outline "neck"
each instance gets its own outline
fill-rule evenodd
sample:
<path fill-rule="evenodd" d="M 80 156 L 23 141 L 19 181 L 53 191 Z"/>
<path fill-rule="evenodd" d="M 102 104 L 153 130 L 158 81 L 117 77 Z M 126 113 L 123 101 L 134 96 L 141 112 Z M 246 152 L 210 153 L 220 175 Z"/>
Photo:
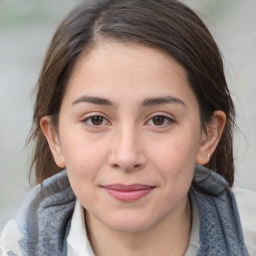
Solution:
<path fill-rule="evenodd" d="M 188 246 L 190 238 L 191 218 L 191 212 L 188 198 L 180 208 L 167 216 L 154 226 L 146 230 L 138 232 L 122 232 L 111 229 L 105 225 L 95 217 L 86 212 L 85 217 L 88 235 L 91 245 L 96 256 L 105 256 L 109 255 L 113 256 L 120 255 L 126 256 L 153 255 L 159 255 L 163 256 L 168 255 L 184 255 Z"/>

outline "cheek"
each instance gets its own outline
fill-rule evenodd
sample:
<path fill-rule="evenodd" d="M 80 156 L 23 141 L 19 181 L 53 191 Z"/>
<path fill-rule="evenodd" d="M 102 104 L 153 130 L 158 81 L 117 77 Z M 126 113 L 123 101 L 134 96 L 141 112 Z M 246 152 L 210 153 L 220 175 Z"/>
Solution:
<path fill-rule="evenodd" d="M 164 183 L 168 183 L 168 188 L 176 188 L 172 190 L 180 191 L 178 189 L 186 188 L 190 186 L 193 176 L 196 161 L 196 157 L 197 153 L 200 143 L 200 135 L 198 132 L 194 134 L 193 129 L 189 129 L 185 132 L 183 132 L 172 134 L 165 140 L 161 141 L 153 147 L 152 146 L 150 156 L 154 160 L 153 164 L 155 169 L 159 170 L 162 177 Z"/>
<path fill-rule="evenodd" d="M 104 168 L 105 164 L 105 159 L 106 152 L 103 147 L 99 147 L 96 143 L 90 143 L 88 140 L 87 143 L 83 143 L 80 141 L 70 141 L 66 140 L 65 142 L 68 147 L 65 147 L 64 154 L 69 180 L 72 188 L 75 194 L 78 199 L 84 206 L 86 209 L 90 204 L 92 195 L 94 195 L 94 204 L 97 200 L 97 195 L 96 191 L 100 174 Z"/>
<path fill-rule="evenodd" d="M 167 164 L 171 164 L 173 167 L 177 165 L 186 166 L 186 164 L 195 164 L 196 155 L 199 148 L 200 142 L 199 136 L 191 134 L 185 136 L 182 132 L 182 134 L 176 134 L 170 135 L 170 137 L 154 145 L 154 147 L 151 147 L 151 155 L 154 155 L 157 160 L 158 158 L 160 163 L 161 162 Z"/>
<path fill-rule="evenodd" d="M 62 148 L 63 156 L 65 160 L 67 169 L 70 174 L 70 178 L 74 177 L 78 179 L 79 183 L 79 179 L 83 178 L 87 179 L 91 181 L 96 174 L 100 171 L 102 166 L 105 162 L 107 153 L 105 149 L 100 142 L 92 141 L 90 139 L 79 136 L 67 136 L 67 134 L 62 140 Z"/>

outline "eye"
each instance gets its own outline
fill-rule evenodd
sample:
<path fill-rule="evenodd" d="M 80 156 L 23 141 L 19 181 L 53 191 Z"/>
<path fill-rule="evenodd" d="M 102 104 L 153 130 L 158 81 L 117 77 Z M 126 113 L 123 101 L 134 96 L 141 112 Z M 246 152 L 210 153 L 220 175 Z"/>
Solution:
<path fill-rule="evenodd" d="M 162 115 L 158 115 L 153 117 L 148 121 L 148 124 L 155 126 L 166 126 L 166 125 L 174 123 L 174 120 L 169 117 Z"/>
<path fill-rule="evenodd" d="M 81 121 L 84 123 L 91 126 L 95 126 L 108 125 L 109 123 L 106 118 L 103 118 L 105 117 L 94 115 L 96 116 L 91 116 L 86 118 L 83 120 Z"/>

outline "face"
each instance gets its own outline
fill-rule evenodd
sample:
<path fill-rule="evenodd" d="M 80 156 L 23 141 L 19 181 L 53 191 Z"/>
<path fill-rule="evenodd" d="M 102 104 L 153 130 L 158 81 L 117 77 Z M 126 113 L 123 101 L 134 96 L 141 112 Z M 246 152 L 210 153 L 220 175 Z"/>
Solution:
<path fill-rule="evenodd" d="M 187 201 L 187 194 L 190 187 L 196 162 L 202 154 L 204 137 L 201 130 L 199 108 L 198 103 L 187 81 L 185 71 L 176 61 L 158 50 L 138 45 L 127 45 L 113 42 L 109 43 L 105 42 L 98 45 L 76 65 L 68 84 L 67 90 L 64 96 L 60 112 L 58 133 L 54 132 L 50 143 L 56 163 L 61 167 L 66 166 L 71 185 L 78 199 L 87 211 L 87 214 L 105 226 L 114 230 L 134 232 L 146 230 L 155 226 L 172 216 L 179 215 Z"/>

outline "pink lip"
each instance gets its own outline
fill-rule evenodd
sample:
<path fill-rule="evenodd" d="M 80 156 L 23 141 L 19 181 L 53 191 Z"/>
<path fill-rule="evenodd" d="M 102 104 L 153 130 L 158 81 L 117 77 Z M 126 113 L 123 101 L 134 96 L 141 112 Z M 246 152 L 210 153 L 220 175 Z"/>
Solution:
<path fill-rule="evenodd" d="M 139 184 L 126 185 L 120 184 L 110 184 L 112 185 L 103 186 L 103 187 L 108 194 L 117 199 L 121 201 L 128 202 L 137 200 L 145 196 L 153 190 L 156 187 L 147 185 Z"/>

